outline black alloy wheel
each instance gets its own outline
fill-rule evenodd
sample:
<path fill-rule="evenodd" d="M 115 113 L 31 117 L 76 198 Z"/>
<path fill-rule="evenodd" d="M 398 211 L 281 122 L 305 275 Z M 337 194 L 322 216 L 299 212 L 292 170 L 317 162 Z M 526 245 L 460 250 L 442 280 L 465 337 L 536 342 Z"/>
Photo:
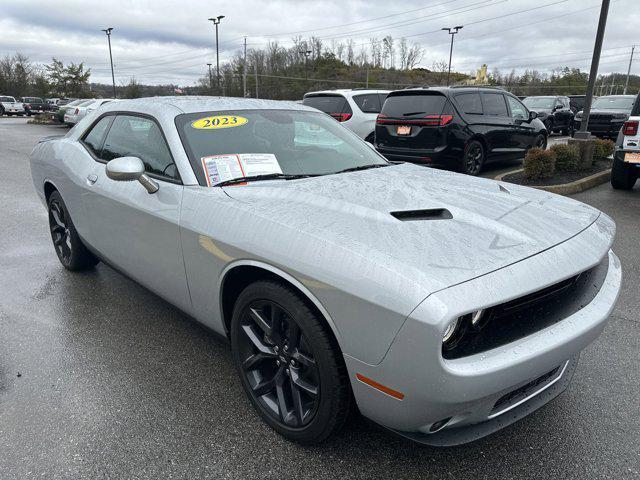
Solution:
<path fill-rule="evenodd" d="M 351 395 L 348 379 L 341 355 L 323 323 L 297 294 L 285 286 L 273 281 L 260 281 L 248 286 L 237 299 L 231 325 L 231 338 L 235 365 L 240 375 L 243 387 L 251 402 L 265 422 L 285 437 L 303 444 L 315 444 L 327 438 L 344 424 L 350 407 Z"/>
<path fill-rule="evenodd" d="M 481 172 L 485 158 L 484 148 L 480 142 L 476 140 L 472 140 L 467 146 L 465 150 L 463 162 L 463 169 L 464 173 L 475 176 Z"/>
<path fill-rule="evenodd" d="M 49 197 L 48 202 L 48 211 L 50 231 L 55 251 L 60 261 L 65 268 L 69 270 L 82 270 L 90 268 L 96 265 L 100 261 L 84 245 L 78 235 L 65 204 L 61 196 L 58 191 L 53 191 Z"/>
<path fill-rule="evenodd" d="M 534 148 L 540 148 L 544 150 L 547 146 L 547 140 L 546 136 L 542 134 L 538 134 L 535 139 L 533 145 Z"/>

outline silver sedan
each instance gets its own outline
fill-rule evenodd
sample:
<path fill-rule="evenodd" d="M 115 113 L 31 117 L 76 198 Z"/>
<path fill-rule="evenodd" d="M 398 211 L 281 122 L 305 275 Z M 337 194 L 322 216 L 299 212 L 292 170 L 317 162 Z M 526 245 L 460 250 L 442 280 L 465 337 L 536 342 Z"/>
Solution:
<path fill-rule="evenodd" d="M 325 114 L 293 102 L 184 97 L 143 99 L 111 103 L 86 116 L 63 138 L 41 140 L 30 156 L 34 185 L 47 209 L 53 245 L 63 267 L 73 271 L 91 268 L 103 260 L 228 339 L 245 393 L 263 420 L 287 438 L 307 444 L 320 442 L 341 429 L 354 401 L 362 414 L 389 429 L 417 441 L 435 445 L 452 445 L 475 440 L 510 424 L 544 405 L 568 387 L 581 351 L 599 336 L 619 294 L 621 266 L 611 247 L 616 229 L 610 217 L 580 202 L 537 190 L 406 164 L 392 165 L 357 137 Z"/>

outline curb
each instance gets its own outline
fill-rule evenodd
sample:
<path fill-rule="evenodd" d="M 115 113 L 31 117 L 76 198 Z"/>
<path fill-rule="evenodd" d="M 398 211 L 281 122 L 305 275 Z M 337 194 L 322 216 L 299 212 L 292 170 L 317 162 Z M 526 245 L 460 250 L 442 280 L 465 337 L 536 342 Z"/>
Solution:
<path fill-rule="evenodd" d="M 525 185 L 531 188 L 535 188 L 553 193 L 564 195 L 569 195 L 576 194 L 605 183 L 609 181 L 611 176 L 611 169 L 609 169 L 569 183 L 556 185 L 543 186 Z M 518 169 L 504 173 L 495 177 L 495 180 L 500 181 L 504 181 L 503 178 L 508 175 L 523 171 L 523 169 Z"/>

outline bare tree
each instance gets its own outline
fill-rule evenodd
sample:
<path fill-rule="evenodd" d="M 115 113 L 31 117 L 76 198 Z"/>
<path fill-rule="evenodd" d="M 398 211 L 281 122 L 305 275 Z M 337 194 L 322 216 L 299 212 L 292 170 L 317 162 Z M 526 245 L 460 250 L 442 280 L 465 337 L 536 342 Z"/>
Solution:
<path fill-rule="evenodd" d="M 400 69 L 404 71 L 407 67 L 407 62 L 408 48 L 406 40 L 406 38 L 402 37 L 404 38 L 401 38 L 398 50 L 399 50 Z"/>
<path fill-rule="evenodd" d="M 414 43 L 407 53 L 405 65 L 406 69 L 413 69 L 422 59 L 424 55 L 424 51 L 422 47 L 418 44 Z"/>

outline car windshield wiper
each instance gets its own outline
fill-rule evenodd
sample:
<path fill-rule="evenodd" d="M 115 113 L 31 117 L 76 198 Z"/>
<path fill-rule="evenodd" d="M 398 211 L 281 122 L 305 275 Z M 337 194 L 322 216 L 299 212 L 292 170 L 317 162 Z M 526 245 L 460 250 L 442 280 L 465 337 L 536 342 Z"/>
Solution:
<path fill-rule="evenodd" d="M 383 164 L 370 164 L 352 167 L 334 172 L 336 174 L 350 172 L 376 168 L 389 166 L 391 164 L 385 163 Z"/>
<path fill-rule="evenodd" d="M 248 176 L 239 177 L 223 181 L 215 184 L 214 186 L 222 186 L 255 181 L 270 180 L 279 179 L 288 180 L 295 179 L 312 177 L 318 175 L 312 174 L 291 174 L 274 173 L 270 174 L 264 174 L 260 175 Z"/>

